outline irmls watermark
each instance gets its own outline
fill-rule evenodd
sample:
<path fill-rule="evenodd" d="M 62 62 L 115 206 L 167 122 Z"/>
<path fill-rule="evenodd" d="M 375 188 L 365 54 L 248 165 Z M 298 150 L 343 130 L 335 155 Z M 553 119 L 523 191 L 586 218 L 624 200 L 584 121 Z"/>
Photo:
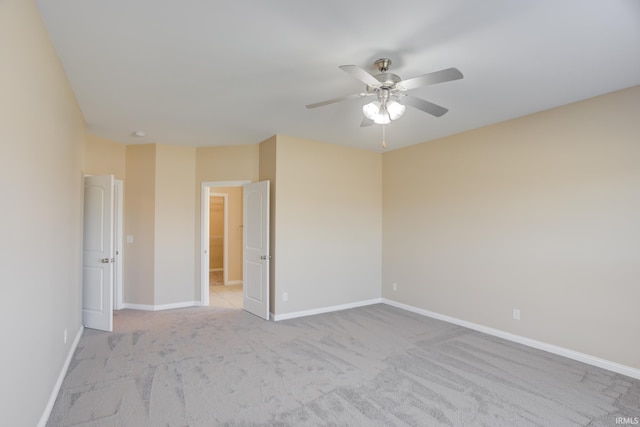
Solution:
<path fill-rule="evenodd" d="M 618 425 L 639 425 L 640 423 L 640 417 L 616 417 L 614 422 Z"/>

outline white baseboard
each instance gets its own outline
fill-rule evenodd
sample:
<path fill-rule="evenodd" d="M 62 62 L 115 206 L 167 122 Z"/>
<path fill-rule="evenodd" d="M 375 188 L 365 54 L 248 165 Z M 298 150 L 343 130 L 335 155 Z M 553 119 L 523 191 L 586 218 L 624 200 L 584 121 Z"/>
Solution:
<path fill-rule="evenodd" d="M 496 329 L 452 317 L 383 298 L 382 303 L 432 318 L 454 324 L 504 339 L 510 341 L 558 355 L 594 366 L 634 378 L 640 379 L 640 369 L 634 368 L 604 359 L 558 346 L 542 342 Z"/>
<path fill-rule="evenodd" d="M 78 344 L 83 332 L 84 327 L 81 325 L 70 347 L 67 357 L 52 391 L 51 395 L 43 413 L 36 427 L 45 427 L 51 414 L 53 408 L 62 384 Z"/>
<path fill-rule="evenodd" d="M 274 315 L 276 314 L 271 313 L 271 318 L 275 321 L 290 319 L 307 316 L 354 308 L 370 305 L 377 304 L 382 302 L 382 298 L 377 298 L 368 300 L 345 304 L 333 306 L 325 307 L 317 309 L 308 310 L 296 312 Z"/>
<path fill-rule="evenodd" d="M 154 305 L 139 304 L 127 303 L 123 303 L 123 309 L 146 310 L 144 311 L 154 311 Z"/>
<path fill-rule="evenodd" d="M 157 311 L 197 306 L 201 306 L 202 305 L 200 301 L 187 301 L 189 302 L 172 303 L 168 304 L 150 305 L 142 304 L 124 303 L 122 308 L 129 309 L 141 310 L 150 311 Z"/>
<path fill-rule="evenodd" d="M 232 281 L 227 281 L 229 282 L 225 283 L 225 286 L 234 285 L 241 285 L 243 284 L 243 280 L 234 280 Z"/>

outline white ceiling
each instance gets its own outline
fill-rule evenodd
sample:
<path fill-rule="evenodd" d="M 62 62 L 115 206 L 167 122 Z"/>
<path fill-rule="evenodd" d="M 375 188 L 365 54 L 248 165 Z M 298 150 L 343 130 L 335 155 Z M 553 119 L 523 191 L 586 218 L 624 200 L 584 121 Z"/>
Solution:
<path fill-rule="evenodd" d="M 382 56 L 393 60 L 391 71 L 405 79 L 452 66 L 463 72 L 464 79 L 414 90 L 409 93 L 451 109 L 439 119 L 409 107 L 404 116 L 386 128 L 389 149 L 407 146 L 640 84 L 640 0 L 397 0 L 392 2 L 375 0 L 251 0 L 247 1 L 173 0 L 36 0 L 84 115 L 90 133 L 127 144 L 153 142 L 195 146 L 259 143 L 276 133 L 380 151 L 381 126 L 360 128 L 361 106 L 371 98 L 349 101 L 309 110 L 304 105 L 362 91 L 364 85 L 337 67 L 354 63 L 374 73 L 373 62 Z M 144 138 L 133 138 L 133 131 L 146 131 Z"/>

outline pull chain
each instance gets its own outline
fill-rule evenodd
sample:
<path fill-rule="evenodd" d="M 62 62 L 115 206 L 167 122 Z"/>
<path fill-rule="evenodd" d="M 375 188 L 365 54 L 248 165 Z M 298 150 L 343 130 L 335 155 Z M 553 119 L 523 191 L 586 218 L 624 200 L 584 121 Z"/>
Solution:
<path fill-rule="evenodd" d="M 387 145 L 386 146 L 385 135 L 385 126 L 386 125 L 382 124 L 382 149 L 386 149 Z"/>

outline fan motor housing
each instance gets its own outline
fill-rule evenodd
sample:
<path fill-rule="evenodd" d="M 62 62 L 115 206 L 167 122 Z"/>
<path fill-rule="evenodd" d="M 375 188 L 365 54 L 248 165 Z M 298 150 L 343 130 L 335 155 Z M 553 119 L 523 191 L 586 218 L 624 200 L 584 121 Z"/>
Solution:
<path fill-rule="evenodd" d="M 382 73 L 374 76 L 377 80 L 381 82 L 381 87 L 373 87 L 367 85 L 366 89 L 367 93 L 376 93 L 377 90 L 382 89 L 386 89 L 393 93 L 398 92 L 395 85 L 402 80 L 398 75 L 391 73 Z"/>

